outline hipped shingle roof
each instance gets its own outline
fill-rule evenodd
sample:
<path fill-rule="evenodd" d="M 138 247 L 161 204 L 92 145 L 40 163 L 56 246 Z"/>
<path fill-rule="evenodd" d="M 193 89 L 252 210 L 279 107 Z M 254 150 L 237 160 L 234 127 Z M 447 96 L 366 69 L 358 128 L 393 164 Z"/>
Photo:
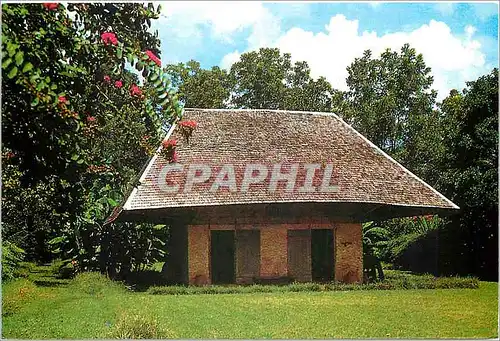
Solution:
<path fill-rule="evenodd" d="M 197 121 L 197 126 L 188 140 L 182 135 L 180 126 L 172 126 L 167 138 L 177 140 L 178 163 L 186 170 L 190 165 L 199 164 L 209 165 L 213 171 L 209 180 L 201 184 L 195 184 L 191 191 L 182 191 L 186 181 L 186 171 L 171 174 L 169 180 L 181 185 L 176 193 L 165 193 L 157 183 L 162 170 L 170 162 L 160 155 L 154 155 L 141 177 L 139 186 L 133 190 L 123 208 L 124 212 L 146 212 L 150 210 L 164 210 L 205 206 L 299 203 L 352 203 L 385 205 L 395 207 L 415 207 L 421 212 L 437 210 L 458 209 L 456 205 L 394 160 L 334 114 L 267 110 L 230 110 L 186 109 L 183 119 Z M 297 189 L 304 183 L 306 176 L 305 164 L 320 164 L 314 184 L 318 189 L 327 164 L 332 164 L 334 168 L 332 181 L 339 189 L 331 192 L 302 192 Z M 286 182 L 279 183 L 275 191 L 269 191 L 271 171 L 274 164 L 281 164 L 284 174 L 295 164 L 299 165 L 294 190 L 290 192 L 285 191 Z M 269 173 L 263 182 L 253 185 L 245 192 L 240 189 L 247 164 L 262 164 L 269 168 Z M 222 187 L 215 191 L 209 191 L 219 171 L 225 165 L 231 165 L 235 172 L 237 191 Z"/>

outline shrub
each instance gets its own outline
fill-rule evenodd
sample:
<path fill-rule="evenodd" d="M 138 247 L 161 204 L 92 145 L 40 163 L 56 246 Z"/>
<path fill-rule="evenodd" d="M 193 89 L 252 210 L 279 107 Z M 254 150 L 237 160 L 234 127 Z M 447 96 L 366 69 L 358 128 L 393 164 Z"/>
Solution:
<path fill-rule="evenodd" d="M 282 286 L 274 285 L 260 285 L 256 284 L 247 286 L 239 286 L 235 285 L 229 286 L 204 286 L 200 287 L 192 286 L 157 286 L 149 288 L 147 292 L 154 295 L 181 295 L 204 294 L 232 294 L 282 292 L 313 292 L 336 291 L 375 290 L 396 290 L 419 289 L 437 289 L 460 288 L 478 288 L 480 281 L 476 278 L 445 277 L 437 278 L 430 274 L 420 275 L 416 275 L 408 272 L 388 270 L 387 275 L 385 280 L 362 284 L 348 284 L 336 282 L 326 283 L 301 283 L 295 282 L 291 284 Z"/>
<path fill-rule="evenodd" d="M 106 292 L 118 292 L 120 291 L 125 292 L 126 289 L 123 283 L 113 281 L 106 276 L 100 273 L 96 272 L 85 272 L 77 275 L 71 283 L 72 288 L 77 291 L 87 294 L 94 295 L 101 295 Z"/>
<path fill-rule="evenodd" d="M 113 326 L 108 334 L 108 338 L 128 339 L 150 339 L 173 338 L 175 337 L 171 331 L 161 327 L 156 317 L 150 316 L 146 316 L 133 313 L 124 313 L 119 316 L 117 323 Z"/>
<path fill-rule="evenodd" d="M 21 262 L 24 261 L 25 251 L 14 244 L 8 241 L 2 241 L 2 280 L 7 281 L 16 278 L 16 271 L 19 270 Z"/>

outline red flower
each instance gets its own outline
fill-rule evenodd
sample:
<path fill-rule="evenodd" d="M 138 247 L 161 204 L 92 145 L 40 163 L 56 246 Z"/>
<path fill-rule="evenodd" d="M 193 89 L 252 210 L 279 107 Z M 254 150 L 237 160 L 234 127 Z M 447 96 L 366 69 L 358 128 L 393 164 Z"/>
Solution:
<path fill-rule="evenodd" d="M 105 32 L 101 34 L 101 38 L 105 45 L 111 44 L 113 45 L 117 45 L 118 41 L 116 35 L 112 32 Z"/>
<path fill-rule="evenodd" d="M 177 145 L 177 141 L 175 140 L 164 140 L 162 143 L 163 148 L 167 149 L 175 147 Z"/>
<path fill-rule="evenodd" d="M 196 128 L 197 124 L 197 122 L 193 120 L 184 120 L 186 121 L 182 121 L 178 124 L 182 127 L 189 128 L 193 129 Z"/>
<path fill-rule="evenodd" d="M 59 4 L 57 3 L 43 3 L 43 5 L 46 9 L 51 10 L 56 10 L 58 8 Z"/>
<path fill-rule="evenodd" d="M 11 152 L 7 152 L 6 154 L 6 158 L 9 159 L 15 156 L 15 154 Z"/>
<path fill-rule="evenodd" d="M 92 123 L 90 122 L 95 122 L 96 120 L 96 118 L 92 116 L 88 116 L 90 117 L 87 117 L 87 122 Z"/>
<path fill-rule="evenodd" d="M 104 78 L 104 82 L 109 84 L 111 82 L 111 78 L 107 75 L 105 75 Z"/>
<path fill-rule="evenodd" d="M 122 81 L 118 80 L 114 82 L 114 84 L 116 88 L 121 88 L 123 85 Z"/>
<path fill-rule="evenodd" d="M 63 96 L 59 96 L 58 101 L 59 99 L 60 104 L 61 103 L 67 104 L 68 103 L 67 99 Z"/>
<path fill-rule="evenodd" d="M 137 85 L 133 84 L 130 89 L 130 95 L 133 96 L 140 96 L 142 95 L 142 91 L 141 90 Z"/>
<path fill-rule="evenodd" d="M 152 51 L 148 50 L 144 51 L 149 58 L 149 59 L 156 63 L 159 66 L 161 66 L 161 61 Z"/>

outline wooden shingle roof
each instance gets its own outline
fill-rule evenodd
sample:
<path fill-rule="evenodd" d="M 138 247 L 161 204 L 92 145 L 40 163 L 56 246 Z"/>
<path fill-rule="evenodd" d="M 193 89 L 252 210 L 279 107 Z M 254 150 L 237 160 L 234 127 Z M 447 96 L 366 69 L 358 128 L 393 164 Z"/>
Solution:
<path fill-rule="evenodd" d="M 426 214 L 459 209 L 456 205 L 394 160 L 338 117 L 330 113 L 320 113 L 262 110 L 231 110 L 185 109 L 184 119 L 197 121 L 197 126 L 189 140 L 184 137 L 179 126 L 172 126 L 167 138 L 177 140 L 176 152 L 178 157 L 176 171 L 170 172 L 166 181 L 165 167 L 172 167 L 172 163 L 159 154 L 153 157 L 141 177 L 139 186 L 133 190 L 123 207 L 123 212 L 142 212 L 163 210 L 167 215 L 169 209 L 191 208 L 196 207 L 259 204 L 281 204 L 288 203 L 357 204 L 408 208 L 392 216 L 410 215 L 416 213 Z M 185 190 L 189 167 L 195 167 L 208 164 L 210 176 L 201 183 L 195 182 Z M 260 165 L 261 169 L 268 169 L 267 175 L 260 182 L 243 186 L 247 165 Z M 287 187 L 288 181 L 279 181 L 272 185 L 273 166 L 283 174 L 296 171 L 295 185 Z M 310 190 L 301 190 L 307 180 L 307 167 L 316 167 Z M 330 191 L 321 191 L 321 185 L 326 172 L 330 177 Z M 214 186 L 214 182 L 228 180 L 235 179 L 235 184 L 228 186 Z M 165 182 L 169 186 L 178 185 L 178 191 L 164 191 Z M 200 176 L 199 170 L 190 176 Z M 228 174 L 221 174 L 221 169 Z"/>

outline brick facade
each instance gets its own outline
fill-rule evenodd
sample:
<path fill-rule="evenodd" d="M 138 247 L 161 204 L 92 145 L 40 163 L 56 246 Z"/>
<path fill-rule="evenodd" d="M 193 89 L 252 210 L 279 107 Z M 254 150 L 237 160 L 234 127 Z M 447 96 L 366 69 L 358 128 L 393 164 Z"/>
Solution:
<path fill-rule="evenodd" d="M 262 277 L 287 276 L 287 229 L 286 225 L 275 225 L 273 226 L 265 226 L 260 229 L 261 241 L 261 259 L 260 274 Z"/>
<path fill-rule="evenodd" d="M 336 224 L 335 235 L 335 279 L 338 281 L 348 283 L 361 282 L 363 277 L 362 236 L 362 228 L 360 223 L 342 223 Z"/>
<path fill-rule="evenodd" d="M 302 224 L 279 224 L 254 226 L 250 225 L 194 225 L 188 226 L 188 253 L 189 283 L 195 285 L 211 284 L 210 261 L 210 230 L 230 230 L 253 229 L 260 231 L 260 277 L 276 277 L 288 275 L 288 231 L 292 230 L 324 228 L 334 228 L 334 252 L 333 256 L 335 267 L 334 276 L 336 281 L 350 283 L 362 281 L 362 232 L 360 223 L 335 223 L 331 224 L 318 224 L 314 225 Z M 304 261 L 311 262 L 311 253 L 304 255 Z M 235 278 L 239 278 L 238 272 Z M 236 252 L 235 261 L 237 256 L 238 252 Z"/>
<path fill-rule="evenodd" d="M 188 226 L 188 264 L 189 284 L 202 285 L 210 283 L 210 264 L 209 266 L 210 258 L 210 241 L 209 226 L 202 226 L 197 225 L 193 226 Z"/>

